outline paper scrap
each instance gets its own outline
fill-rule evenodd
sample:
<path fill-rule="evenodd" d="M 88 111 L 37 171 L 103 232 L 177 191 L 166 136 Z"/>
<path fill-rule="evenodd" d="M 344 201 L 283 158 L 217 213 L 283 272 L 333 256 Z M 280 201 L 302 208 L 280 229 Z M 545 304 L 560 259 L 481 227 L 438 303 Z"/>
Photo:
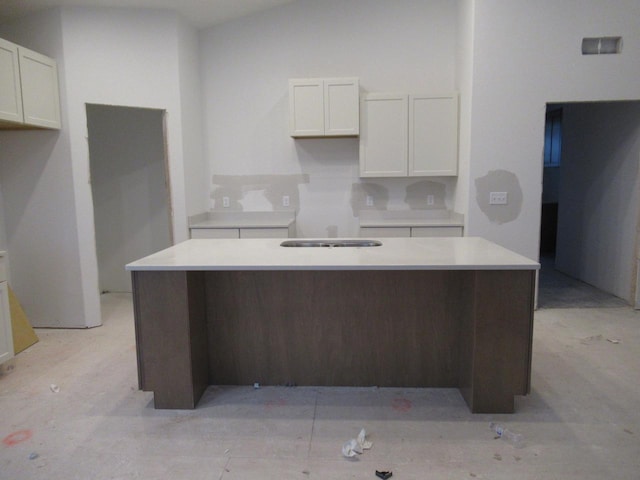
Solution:
<path fill-rule="evenodd" d="M 350 458 L 363 453 L 364 450 L 372 448 L 372 442 L 366 440 L 366 432 L 364 428 L 363 428 L 355 439 L 352 439 L 344 443 L 342 448 L 342 452 L 345 457 Z"/>

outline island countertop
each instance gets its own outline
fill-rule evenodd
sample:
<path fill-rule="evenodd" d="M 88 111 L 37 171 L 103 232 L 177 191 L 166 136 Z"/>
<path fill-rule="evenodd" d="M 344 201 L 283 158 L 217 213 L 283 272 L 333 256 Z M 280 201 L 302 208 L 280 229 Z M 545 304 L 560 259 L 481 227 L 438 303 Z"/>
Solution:
<path fill-rule="evenodd" d="M 257 270 L 473 270 L 535 270 L 540 268 L 538 263 L 480 237 L 448 237 L 444 238 L 377 238 L 383 245 L 374 247 L 280 247 L 281 239 L 191 239 L 128 264 L 125 269 L 132 271 L 174 270 L 192 271 Z"/>

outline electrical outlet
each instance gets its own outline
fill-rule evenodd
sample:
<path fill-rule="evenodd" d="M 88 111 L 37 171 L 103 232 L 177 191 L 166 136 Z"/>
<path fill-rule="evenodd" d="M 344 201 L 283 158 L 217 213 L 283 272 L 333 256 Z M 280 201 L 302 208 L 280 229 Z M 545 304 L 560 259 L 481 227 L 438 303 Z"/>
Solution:
<path fill-rule="evenodd" d="M 285 207 L 289 207 L 290 205 L 290 197 L 287 195 L 283 195 L 282 198 L 282 206 Z"/>
<path fill-rule="evenodd" d="M 368 206 L 370 207 L 374 205 L 373 197 L 371 195 L 367 195 L 366 198 L 366 206 Z"/>
<path fill-rule="evenodd" d="M 506 205 L 508 202 L 508 197 L 507 192 L 490 192 L 489 204 L 494 205 Z"/>
<path fill-rule="evenodd" d="M 434 195 L 427 195 L 427 205 L 429 206 L 433 206 L 434 204 Z"/>
<path fill-rule="evenodd" d="M 230 204 L 230 202 L 229 197 L 225 196 L 222 200 L 223 200 L 223 207 L 225 208 L 229 208 Z"/>

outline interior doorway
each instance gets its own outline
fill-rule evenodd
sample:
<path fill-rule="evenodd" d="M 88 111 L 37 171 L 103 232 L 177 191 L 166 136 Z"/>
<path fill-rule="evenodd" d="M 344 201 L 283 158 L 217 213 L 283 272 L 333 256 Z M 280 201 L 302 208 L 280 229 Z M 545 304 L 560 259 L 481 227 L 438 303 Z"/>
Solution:
<path fill-rule="evenodd" d="M 638 270 L 637 264 L 638 218 L 640 211 L 640 101 L 620 101 L 616 102 L 584 102 L 547 105 L 540 247 L 541 270 L 538 301 L 539 308 L 551 306 L 617 306 L 635 304 Z M 560 150 L 553 161 L 553 149 L 559 146 Z"/>
<path fill-rule="evenodd" d="M 170 202 L 165 134 L 165 110 L 91 104 L 86 105 L 91 184 L 93 200 L 96 247 L 100 292 L 131 292 L 131 282 L 129 272 L 125 271 L 125 265 L 134 260 L 170 246 L 172 242 Z"/>

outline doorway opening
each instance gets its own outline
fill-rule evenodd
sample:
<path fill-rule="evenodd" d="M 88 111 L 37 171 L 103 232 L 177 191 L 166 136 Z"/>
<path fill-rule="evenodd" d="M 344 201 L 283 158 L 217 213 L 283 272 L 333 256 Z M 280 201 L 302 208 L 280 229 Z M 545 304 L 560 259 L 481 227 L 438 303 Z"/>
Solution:
<path fill-rule="evenodd" d="M 170 246 L 172 242 L 169 183 L 165 135 L 165 111 L 156 109 L 86 104 L 90 172 L 93 203 L 99 286 L 101 292 L 132 292 L 130 274 L 124 269 L 127 263 Z"/>
<path fill-rule="evenodd" d="M 638 219 L 640 212 L 640 101 L 619 101 L 615 102 L 583 102 L 546 105 L 545 151 L 540 239 L 540 261 L 542 266 L 538 294 L 538 304 L 540 308 L 623 306 L 635 303 L 638 271 L 637 263 Z"/>

